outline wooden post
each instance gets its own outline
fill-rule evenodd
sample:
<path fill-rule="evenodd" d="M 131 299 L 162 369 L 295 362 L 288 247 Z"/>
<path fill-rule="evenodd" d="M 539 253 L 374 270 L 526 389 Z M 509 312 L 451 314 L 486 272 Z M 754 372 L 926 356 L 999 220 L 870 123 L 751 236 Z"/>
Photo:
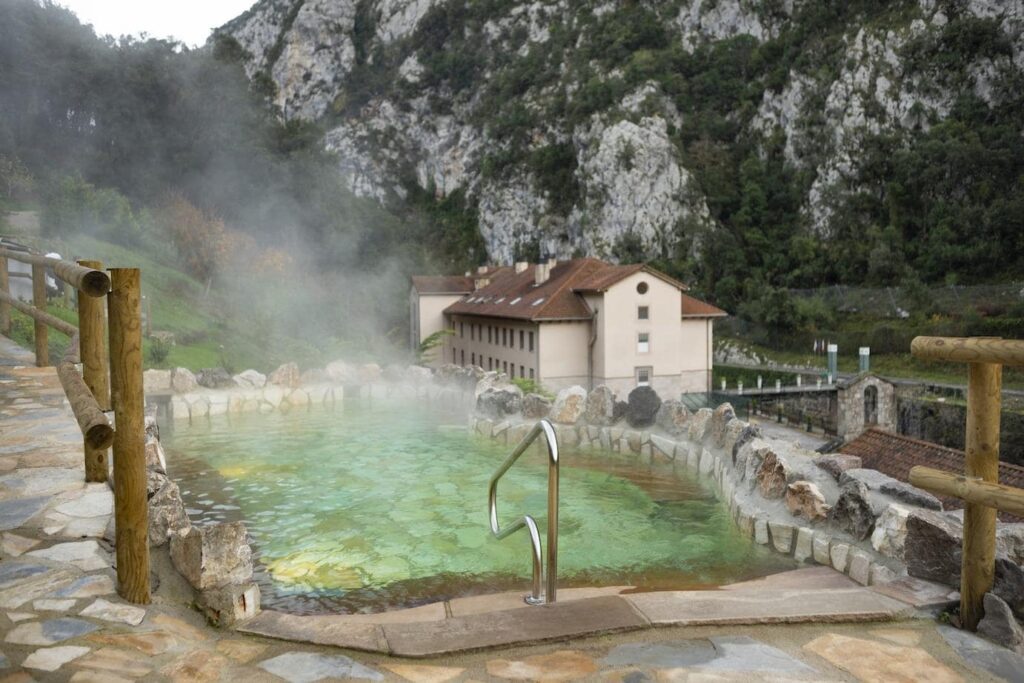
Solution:
<path fill-rule="evenodd" d="M 992 483 L 998 482 L 998 467 L 1002 365 L 993 363 L 969 363 L 965 475 Z M 976 631 L 978 623 L 984 615 L 983 604 L 984 595 L 991 590 L 994 579 L 997 511 L 990 507 L 968 502 L 964 512 L 964 536 L 962 557 L 961 602 L 961 621 L 966 628 Z"/>
<path fill-rule="evenodd" d="M 102 300 L 89 296 L 78 296 L 79 333 L 79 353 L 83 368 L 83 378 L 101 410 L 108 410 L 110 406 L 110 394 L 108 376 L 108 356 L 106 352 L 106 324 Z M 103 482 L 107 480 L 109 467 L 106 448 L 100 449 L 92 447 L 86 440 L 84 447 L 86 482 Z M 79 265 L 97 270 L 102 270 L 102 263 L 98 261 L 83 260 L 78 262 Z"/>
<path fill-rule="evenodd" d="M 5 302 L 0 302 L 0 334 L 9 336 L 11 327 L 11 310 L 10 305 Z M 8 261 L 6 257 L 0 256 L 0 293 L 9 294 Z"/>
<path fill-rule="evenodd" d="M 33 305 L 42 312 L 47 312 L 46 279 L 46 274 L 44 265 L 32 264 Z M 45 367 L 49 365 L 48 344 L 48 328 L 45 323 L 35 319 L 34 328 L 34 337 L 36 361 L 37 367 Z"/>
<path fill-rule="evenodd" d="M 111 269 L 111 290 L 108 296 L 109 314 L 111 399 L 115 415 L 115 432 L 113 445 L 116 548 L 116 567 L 119 595 L 131 603 L 146 604 L 150 602 L 150 569 L 147 527 L 148 523 L 143 394 L 140 284 L 139 269 Z"/>

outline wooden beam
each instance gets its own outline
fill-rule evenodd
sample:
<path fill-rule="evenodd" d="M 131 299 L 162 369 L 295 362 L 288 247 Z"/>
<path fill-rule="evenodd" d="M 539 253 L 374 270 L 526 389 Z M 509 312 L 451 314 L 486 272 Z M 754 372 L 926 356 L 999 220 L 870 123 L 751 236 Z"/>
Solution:
<path fill-rule="evenodd" d="M 147 482 L 144 449 L 144 423 L 140 286 L 139 269 L 111 269 L 112 288 L 108 296 L 111 398 L 115 415 L 116 428 L 113 444 L 115 504 L 116 568 L 119 595 L 131 603 L 146 604 L 150 602 L 150 564 L 148 538 Z"/>
<path fill-rule="evenodd" d="M 37 367 L 45 367 L 49 365 L 48 329 L 46 323 L 37 316 L 33 316 L 34 320 L 34 339 L 36 362 Z M 44 265 L 32 265 L 33 307 L 42 312 L 46 312 L 47 306 L 46 283 L 45 279 L 46 275 Z"/>
<path fill-rule="evenodd" d="M 916 466 L 910 470 L 909 480 L 912 485 L 935 494 L 959 499 L 1019 516 L 1024 518 L 1024 489 L 992 483 L 924 466 Z"/>
<path fill-rule="evenodd" d="M 106 346 L 106 322 L 102 299 L 86 296 L 79 296 L 77 301 L 80 333 L 80 351 L 83 379 L 101 410 L 106 410 L 110 408 L 108 357 Z M 86 482 L 103 482 L 107 480 L 109 468 L 107 455 L 109 446 L 94 447 L 86 440 L 84 446 Z M 102 263 L 98 261 L 83 260 L 78 262 L 81 266 L 95 270 L 102 270 Z"/>
<path fill-rule="evenodd" d="M 92 448 L 105 450 L 111 446 L 115 434 L 107 417 L 100 408 L 74 363 L 61 363 L 57 368 L 57 373 L 83 435 L 86 445 Z"/>
<path fill-rule="evenodd" d="M 912 341 L 911 350 L 913 356 L 928 360 L 997 364 L 1013 366 L 1024 366 L 1024 340 L 1006 340 L 998 338 L 968 338 L 919 336 Z"/>
<path fill-rule="evenodd" d="M 968 403 L 967 407 L 965 475 L 993 484 L 998 483 L 999 434 L 1000 430 L 1002 366 L 996 363 L 970 363 L 968 375 Z M 994 581 L 996 538 L 996 509 L 967 501 L 964 513 L 964 537 L 962 558 L 961 607 L 961 622 L 973 632 L 984 615 L 983 603 L 984 595 L 991 590 Z"/>
<path fill-rule="evenodd" d="M 0 292 L 0 302 L 9 306 L 31 317 L 38 322 L 42 322 L 62 333 L 70 337 L 78 333 L 78 329 L 72 324 L 42 310 L 37 309 L 32 305 L 21 301 L 5 293 Z"/>
<path fill-rule="evenodd" d="M 0 255 L 12 259 L 31 265 L 51 268 L 58 278 L 73 285 L 80 291 L 92 297 L 102 297 L 110 290 L 110 278 L 105 272 L 81 266 L 72 262 L 23 251 L 18 251 L 0 247 Z"/>

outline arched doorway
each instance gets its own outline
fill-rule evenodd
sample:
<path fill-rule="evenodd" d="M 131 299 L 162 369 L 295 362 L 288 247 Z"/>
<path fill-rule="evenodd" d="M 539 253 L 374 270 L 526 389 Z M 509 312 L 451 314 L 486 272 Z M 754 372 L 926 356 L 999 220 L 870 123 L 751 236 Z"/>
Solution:
<path fill-rule="evenodd" d="M 864 422 L 865 426 L 872 426 L 877 424 L 878 420 L 878 389 L 874 386 L 867 386 L 864 391 Z"/>

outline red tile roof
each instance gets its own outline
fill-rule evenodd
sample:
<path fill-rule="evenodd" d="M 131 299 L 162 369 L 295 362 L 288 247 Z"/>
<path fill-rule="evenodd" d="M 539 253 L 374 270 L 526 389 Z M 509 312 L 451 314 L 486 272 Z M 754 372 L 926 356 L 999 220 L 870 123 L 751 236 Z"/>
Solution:
<path fill-rule="evenodd" d="M 552 268 L 547 281 L 538 286 L 534 284 L 536 266 L 531 264 L 523 273 L 508 272 L 494 277 L 489 285 L 469 294 L 464 298 L 445 309 L 445 313 L 452 314 L 531 320 L 587 320 L 594 314 L 581 293 L 586 292 L 604 291 L 631 274 L 642 271 L 647 272 L 683 290 L 685 285 L 644 264 L 616 265 L 591 258 L 580 258 L 558 263 Z M 682 310 L 684 317 L 718 317 L 726 312 L 683 294 Z"/>
<path fill-rule="evenodd" d="M 877 470 L 887 475 L 908 483 L 911 467 L 921 465 L 959 474 L 964 472 L 965 452 L 872 427 L 840 448 L 841 453 L 860 456 L 863 467 Z M 999 465 L 999 483 L 1024 489 L 1024 467 L 1001 461 Z M 963 507 L 963 500 L 939 496 L 946 509 L 959 509 Z M 1006 513 L 1000 513 L 999 518 L 1004 521 L 1024 521 Z"/>
<path fill-rule="evenodd" d="M 695 298 L 684 293 L 681 295 L 682 303 L 682 316 L 685 318 L 701 318 L 724 317 L 728 316 L 727 312 L 712 305 Z"/>

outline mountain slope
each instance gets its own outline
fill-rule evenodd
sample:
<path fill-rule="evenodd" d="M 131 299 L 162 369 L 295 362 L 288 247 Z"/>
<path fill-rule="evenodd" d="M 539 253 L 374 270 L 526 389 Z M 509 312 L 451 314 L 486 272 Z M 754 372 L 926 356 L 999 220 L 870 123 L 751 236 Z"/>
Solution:
<path fill-rule="evenodd" d="M 416 192 L 459 199 L 463 210 L 475 218 L 491 259 L 503 261 L 546 253 L 631 259 L 656 257 L 671 260 L 687 275 L 698 273 L 723 302 L 740 296 L 739 279 L 785 287 L 861 278 L 899 280 L 908 269 L 932 280 L 952 270 L 968 279 L 1021 270 L 1022 112 L 1024 108 L 1024 2 L 991 0 L 810 2 L 803 0 L 695 0 L 691 2 L 434 0 L 264 0 L 217 32 L 216 40 L 234 40 L 244 49 L 246 70 L 284 118 L 320 121 L 350 190 L 395 206 Z M 841 247 L 847 262 L 838 265 L 829 247 Z"/>

